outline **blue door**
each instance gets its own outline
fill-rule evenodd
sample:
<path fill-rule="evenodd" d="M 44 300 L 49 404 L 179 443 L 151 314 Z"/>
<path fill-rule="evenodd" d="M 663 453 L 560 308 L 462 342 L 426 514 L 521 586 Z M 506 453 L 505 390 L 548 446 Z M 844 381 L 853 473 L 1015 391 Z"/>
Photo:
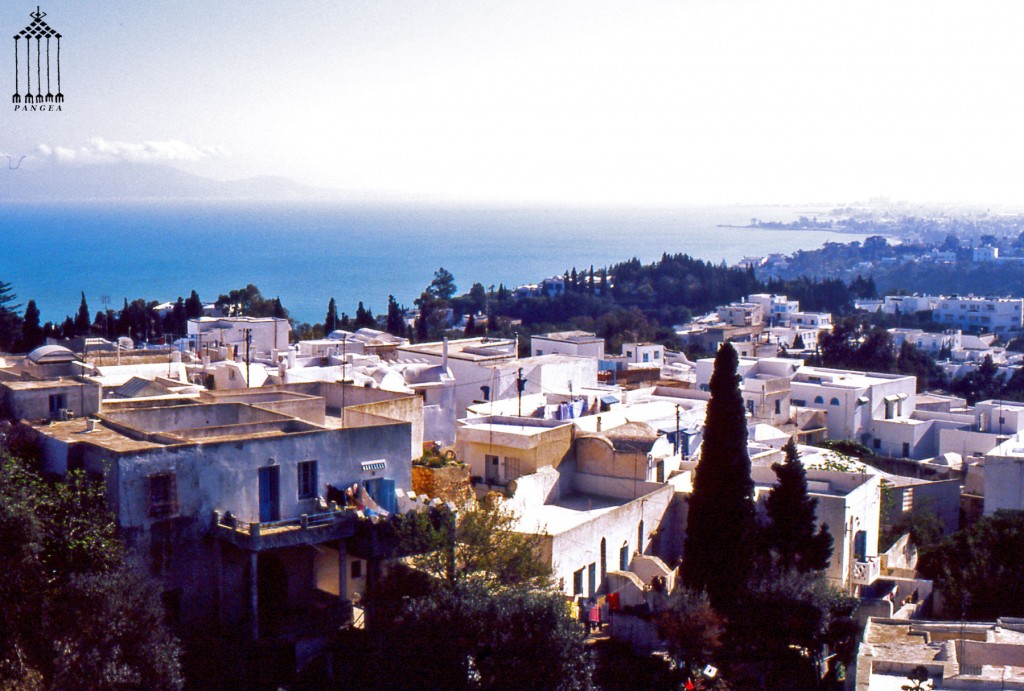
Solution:
<path fill-rule="evenodd" d="M 259 522 L 275 521 L 280 519 L 279 498 L 279 466 L 259 468 Z"/>
<path fill-rule="evenodd" d="M 363 482 L 367 492 L 380 507 L 382 509 L 390 513 L 397 513 L 397 495 L 395 489 L 395 480 L 382 478 L 373 478 Z"/>

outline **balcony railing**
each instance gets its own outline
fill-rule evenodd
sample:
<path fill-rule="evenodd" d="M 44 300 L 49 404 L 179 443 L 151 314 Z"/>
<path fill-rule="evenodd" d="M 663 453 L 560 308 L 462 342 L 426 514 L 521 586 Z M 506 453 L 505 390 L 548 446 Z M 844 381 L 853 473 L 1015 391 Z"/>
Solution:
<path fill-rule="evenodd" d="M 854 561 L 852 569 L 852 580 L 855 585 L 869 585 L 875 581 L 880 574 L 880 563 L 878 557 L 868 557 L 866 561 Z"/>
<path fill-rule="evenodd" d="M 303 514 L 299 517 L 274 521 L 258 522 L 246 522 L 214 510 L 213 534 L 247 551 L 257 551 L 301 544 L 313 544 L 341 538 L 349 537 L 354 534 L 357 515 L 354 510 L 346 509 L 310 514 Z"/>

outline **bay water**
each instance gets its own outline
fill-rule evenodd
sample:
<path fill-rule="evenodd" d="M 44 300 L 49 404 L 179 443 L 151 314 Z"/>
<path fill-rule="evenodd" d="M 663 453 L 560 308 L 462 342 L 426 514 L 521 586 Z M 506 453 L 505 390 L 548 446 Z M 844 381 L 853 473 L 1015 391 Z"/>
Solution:
<path fill-rule="evenodd" d="M 195 289 L 204 301 L 253 282 L 266 297 L 279 297 L 296 321 L 322 322 L 330 297 L 336 298 L 339 310 L 353 314 L 359 300 L 377 313 L 385 312 L 389 293 L 409 307 L 441 266 L 453 273 L 461 294 L 477 281 L 485 286 L 532 284 L 575 267 L 579 271 L 636 258 L 649 263 L 665 253 L 685 253 L 697 258 L 732 264 L 746 256 L 817 248 L 828 242 L 863 240 L 863 236 L 816 231 L 780 231 L 721 226 L 747 224 L 752 217 L 784 221 L 823 209 L 780 207 L 693 207 L 661 209 L 501 208 L 418 205 L 264 204 L 225 203 L 133 204 L 96 203 L 0 205 L 0 281 L 8 281 L 22 304 L 34 298 L 44 321 L 58 322 L 77 310 L 83 290 L 93 315 L 106 306 L 119 310 L 125 298 L 170 301 Z"/>

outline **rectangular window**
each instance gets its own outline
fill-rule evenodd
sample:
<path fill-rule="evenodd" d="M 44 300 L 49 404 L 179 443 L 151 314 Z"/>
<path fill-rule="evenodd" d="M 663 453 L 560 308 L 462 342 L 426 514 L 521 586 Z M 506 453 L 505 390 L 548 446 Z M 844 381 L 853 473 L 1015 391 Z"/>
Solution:
<path fill-rule="evenodd" d="M 49 396 L 49 410 L 51 417 L 56 417 L 60 410 L 67 408 L 67 400 L 65 394 L 54 394 Z"/>
<path fill-rule="evenodd" d="M 628 570 L 629 564 L 629 553 L 628 544 L 623 544 L 620 550 L 620 570 L 624 571 Z"/>
<path fill-rule="evenodd" d="M 297 470 L 298 499 L 309 499 L 317 497 L 317 461 L 306 461 L 298 463 Z"/>
<path fill-rule="evenodd" d="M 591 563 L 588 567 L 588 573 L 589 595 L 594 598 L 597 594 L 597 586 L 596 563 Z"/>
<path fill-rule="evenodd" d="M 881 448 L 881 439 L 877 438 L 873 440 L 873 448 L 877 450 Z"/>
<path fill-rule="evenodd" d="M 166 473 L 148 477 L 149 507 L 149 516 L 154 517 L 168 516 L 177 513 L 178 509 L 176 480 L 175 473 Z"/>
<path fill-rule="evenodd" d="M 583 589 L 584 569 L 582 568 L 574 572 L 573 583 L 573 596 L 583 595 Z"/>
<path fill-rule="evenodd" d="M 777 415 L 781 414 L 781 400 L 777 399 L 776 399 L 774 403 L 775 413 Z"/>
<path fill-rule="evenodd" d="M 910 454 L 910 445 L 908 442 L 904 442 L 902 448 L 903 452 L 903 456 L 904 458 L 908 458 Z"/>
<path fill-rule="evenodd" d="M 355 559 L 351 561 L 350 568 L 350 572 L 351 578 L 355 579 L 359 579 L 363 577 L 363 561 L 359 559 Z"/>

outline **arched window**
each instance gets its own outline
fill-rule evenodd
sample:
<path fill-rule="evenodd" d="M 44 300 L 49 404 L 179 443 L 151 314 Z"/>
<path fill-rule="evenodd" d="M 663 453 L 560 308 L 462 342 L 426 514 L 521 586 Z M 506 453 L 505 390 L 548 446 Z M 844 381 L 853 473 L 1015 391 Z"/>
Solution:
<path fill-rule="evenodd" d="M 834 406 L 838 406 L 840 405 L 840 401 L 837 397 L 833 397 L 830 401 L 830 405 Z"/>
<path fill-rule="evenodd" d="M 816 404 L 824 404 L 824 400 L 822 396 L 816 396 L 814 400 L 815 405 Z"/>
<path fill-rule="evenodd" d="M 641 519 L 638 525 L 637 538 L 637 548 L 638 552 L 642 554 L 644 551 L 644 521 Z"/>

